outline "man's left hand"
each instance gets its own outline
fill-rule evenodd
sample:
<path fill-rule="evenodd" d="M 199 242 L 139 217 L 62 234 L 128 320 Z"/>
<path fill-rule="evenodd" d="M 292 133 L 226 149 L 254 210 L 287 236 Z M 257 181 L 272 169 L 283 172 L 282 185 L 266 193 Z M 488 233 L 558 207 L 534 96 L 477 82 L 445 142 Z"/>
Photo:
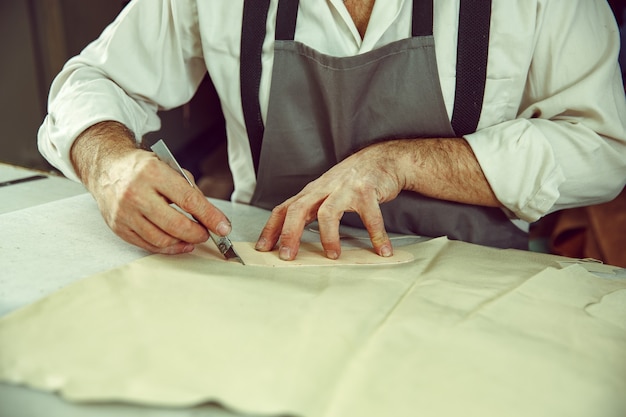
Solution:
<path fill-rule="evenodd" d="M 301 236 L 306 225 L 317 219 L 319 226 L 321 242 L 327 258 L 337 259 L 341 252 L 339 232 L 339 224 L 344 212 L 354 212 L 358 213 L 368 232 L 375 251 L 380 256 L 388 257 L 393 254 L 392 246 L 386 231 L 379 204 L 394 199 L 404 187 L 404 181 L 397 168 L 399 160 L 386 143 L 378 143 L 365 148 L 342 161 L 303 188 L 298 194 L 274 208 L 257 242 L 256 249 L 262 251 L 270 251 L 279 241 L 279 257 L 284 260 L 294 260 L 299 249 Z"/>

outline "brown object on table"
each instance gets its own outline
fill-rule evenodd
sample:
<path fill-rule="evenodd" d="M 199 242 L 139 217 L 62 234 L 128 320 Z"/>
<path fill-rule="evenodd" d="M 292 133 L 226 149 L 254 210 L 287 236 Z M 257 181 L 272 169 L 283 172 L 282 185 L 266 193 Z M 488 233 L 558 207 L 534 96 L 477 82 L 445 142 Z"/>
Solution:
<path fill-rule="evenodd" d="M 554 254 L 577 258 L 593 258 L 608 264 L 622 267 L 626 267 L 626 187 L 617 198 L 607 203 L 573 209 L 564 210 L 556 214 L 556 221 L 550 237 L 550 251 Z"/>

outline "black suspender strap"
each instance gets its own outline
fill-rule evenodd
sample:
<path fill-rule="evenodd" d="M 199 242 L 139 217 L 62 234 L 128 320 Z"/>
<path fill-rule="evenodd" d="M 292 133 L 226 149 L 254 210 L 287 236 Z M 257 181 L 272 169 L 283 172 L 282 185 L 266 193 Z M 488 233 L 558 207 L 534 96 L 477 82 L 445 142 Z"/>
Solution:
<path fill-rule="evenodd" d="M 276 29 L 275 40 L 295 40 L 295 33 L 299 0 L 281 0 L 278 5 L 277 14 Z"/>
<path fill-rule="evenodd" d="M 456 85 L 455 100 L 451 124 L 456 134 L 460 136 L 475 132 L 481 114 L 483 103 L 486 78 L 491 14 L 491 0 L 461 0 L 460 5 L 457 54 Z"/>
<path fill-rule="evenodd" d="M 240 82 L 242 105 L 245 124 L 249 139 L 255 170 L 258 172 L 259 162 L 264 130 L 264 126 L 261 114 L 259 98 L 260 85 L 262 70 L 262 63 L 261 59 L 263 43 L 265 39 L 267 18 L 270 0 L 244 0 L 242 28 L 240 65 Z"/>
<path fill-rule="evenodd" d="M 433 35 L 433 0 L 413 0 L 412 19 L 412 37 L 423 36 L 429 36 Z"/>
<path fill-rule="evenodd" d="M 243 13 L 240 62 L 240 79 L 242 106 L 245 124 L 249 139 L 255 172 L 258 172 L 264 129 L 259 99 L 260 85 L 262 70 L 262 49 L 266 33 L 266 26 L 270 0 L 245 0 Z M 276 40 L 294 40 L 295 30 L 299 0 L 284 0 L 279 2 L 277 13 Z"/>

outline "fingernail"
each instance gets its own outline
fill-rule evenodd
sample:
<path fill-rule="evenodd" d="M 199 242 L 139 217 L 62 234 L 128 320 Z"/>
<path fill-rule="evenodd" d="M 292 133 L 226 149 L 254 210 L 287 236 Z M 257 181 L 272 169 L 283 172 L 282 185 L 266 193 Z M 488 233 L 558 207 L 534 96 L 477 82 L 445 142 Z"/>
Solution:
<path fill-rule="evenodd" d="M 325 252 L 327 253 L 326 254 L 327 258 L 334 260 L 338 259 L 338 257 L 339 257 L 337 252 L 333 250 L 329 250 Z"/>
<path fill-rule="evenodd" d="M 283 246 L 282 246 L 279 251 L 279 258 L 282 260 L 290 260 L 291 258 L 291 252 L 289 247 Z"/>
<path fill-rule="evenodd" d="M 232 229 L 230 224 L 226 222 L 220 222 L 217 226 L 216 230 L 219 235 L 224 236 L 229 235 Z"/>
<path fill-rule="evenodd" d="M 392 252 L 391 247 L 390 247 L 386 245 L 382 247 L 380 252 L 382 257 L 388 257 L 392 256 Z"/>
<path fill-rule="evenodd" d="M 184 252 L 182 253 L 188 253 L 192 252 L 195 248 L 195 245 L 190 243 L 186 244 L 188 245 L 185 245 L 182 251 Z"/>
<path fill-rule="evenodd" d="M 255 247 L 256 250 L 264 250 L 266 246 L 267 242 L 265 238 L 264 239 L 263 237 L 259 239 L 256 244 Z"/>

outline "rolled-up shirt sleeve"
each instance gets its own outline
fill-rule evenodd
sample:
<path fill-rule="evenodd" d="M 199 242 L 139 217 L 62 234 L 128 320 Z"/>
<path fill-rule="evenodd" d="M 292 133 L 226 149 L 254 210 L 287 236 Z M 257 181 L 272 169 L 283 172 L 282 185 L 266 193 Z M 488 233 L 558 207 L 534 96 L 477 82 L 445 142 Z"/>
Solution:
<path fill-rule="evenodd" d="M 626 102 L 622 80 L 617 58 L 619 50 L 619 31 L 606 1 L 579 0 L 570 2 L 544 1 L 538 11 L 532 60 L 517 118 L 487 127 L 465 137 L 472 148 L 495 194 L 504 207 L 515 216 L 526 221 L 534 221 L 546 214 L 560 209 L 601 203 L 614 198 L 626 184 Z"/>
<path fill-rule="evenodd" d="M 158 110 L 176 107 L 186 102 L 192 97 L 206 72 L 197 31 L 197 14 L 192 2 L 181 0 L 160 1 L 148 0 L 138 0 L 130 3 L 100 37 L 88 46 L 77 56 L 70 59 L 55 79 L 51 87 L 48 102 L 48 112 L 38 132 L 38 144 L 40 152 L 53 165 L 69 178 L 78 180 L 70 160 L 70 149 L 75 139 L 87 128 L 99 122 L 109 120 L 117 121 L 127 126 L 139 141 L 145 133 L 160 129 L 160 121 L 157 115 Z"/>

